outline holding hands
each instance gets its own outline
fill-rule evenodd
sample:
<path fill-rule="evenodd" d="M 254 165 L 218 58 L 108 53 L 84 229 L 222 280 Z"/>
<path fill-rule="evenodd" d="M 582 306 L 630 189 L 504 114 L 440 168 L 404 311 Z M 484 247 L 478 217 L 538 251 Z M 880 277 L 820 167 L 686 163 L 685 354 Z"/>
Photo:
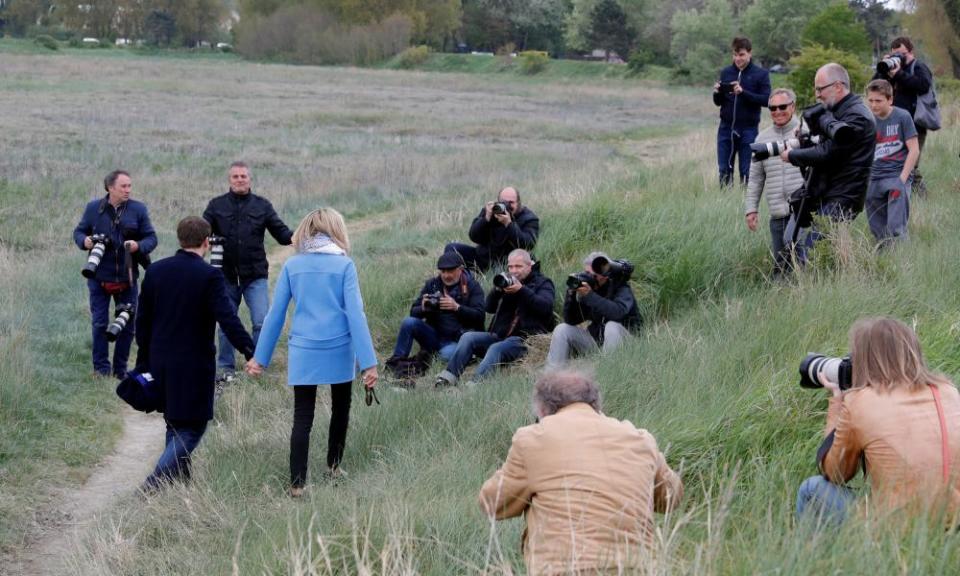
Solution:
<path fill-rule="evenodd" d="M 258 376 L 262 374 L 264 370 L 263 366 L 258 363 L 255 359 L 251 358 L 245 365 L 244 369 L 246 373 L 252 376 Z"/>

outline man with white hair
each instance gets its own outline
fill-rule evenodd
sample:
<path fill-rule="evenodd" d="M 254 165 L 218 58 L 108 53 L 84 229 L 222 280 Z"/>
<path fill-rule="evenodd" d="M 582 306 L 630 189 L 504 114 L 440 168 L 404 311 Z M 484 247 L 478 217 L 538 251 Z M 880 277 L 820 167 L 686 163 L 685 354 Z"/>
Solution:
<path fill-rule="evenodd" d="M 563 322 L 554 329 L 546 364 L 548 370 L 562 367 L 572 354 L 582 355 L 602 349 L 603 353 L 607 354 L 619 347 L 630 334 L 630 330 L 640 326 L 641 320 L 635 297 L 624 274 L 617 272 L 617 267 L 611 265 L 611 259 L 603 252 L 592 252 L 583 260 L 584 272 L 572 275 L 568 278 L 563 310 Z M 577 325 L 589 321 L 588 327 L 584 328 Z"/>
<path fill-rule="evenodd" d="M 638 573 L 649 567 L 650 551 L 654 541 L 654 513 L 674 510 L 682 500 L 683 486 L 679 475 L 669 467 L 652 434 L 629 423 L 603 415 L 598 387 L 590 378 L 573 371 L 544 374 L 534 385 L 533 404 L 538 423 L 520 428 L 514 435 L 505 463 L 482 485 L 478 499 L 483 513 L 498 520 L 525 515 L 526 526 L 521 543 L 528 575 Z"/>

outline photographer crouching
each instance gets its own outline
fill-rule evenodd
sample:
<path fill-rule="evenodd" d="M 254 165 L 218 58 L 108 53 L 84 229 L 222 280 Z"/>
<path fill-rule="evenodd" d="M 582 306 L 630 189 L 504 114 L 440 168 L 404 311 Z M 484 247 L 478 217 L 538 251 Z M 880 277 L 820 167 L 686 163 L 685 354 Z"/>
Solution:
<path fill-rule="evenodd" d="M 813 215 L 825 216 L 835 222 L 853 220 L 863 209 L 874 153 L 876 127 L 873 116 L 860 97 L 850 92 L 850 80 L 847 72 L 840 64 L 828 63 L 817 70 L 814 83 L 815 95 L 820 104 L 804 110 L 803 117 L 809 127 L 811 135 L 818 138 L 799 148 L 788 146 L 780 152 L 780 159 L 807 171 L 805 190 L 791 198 L 792 215 L 786 232 L 795 250 L 798 262 L 805 263 L 808 250 L 823 236 L 812 222 Z M 806 237 L 800 240 L 799 230 L 809 228 Z"/>
<path fill-rule="evenodd" d="M 473 221 L 469 230 L 469 238 L 477 244 L 473 246 L 461 243 L 450 243 L 445 246 L 444 252 L 452 251 L 461 255 L 468 267 L 483 271 L 493 266 L 500 267 L 511 252 L 516 249 L 533 250 L 539 234 L 539 219 L 534 212 L 521 203 L 519 191 L 512 187 L 505 187 L 498 193 L 497 200 L 486 202 L 480 213 Z"/>
<path fill-rule="evenodd" d="M 639 326 L 641 321 L 635 297 L 628 283 L 634 267 L 627 262 L 622 260 L 611 260 L 604 252 L 592 252 L 584 260 L 584 272 L 569 275 L 563 309 L 563 322 L 554 329 L 546 362 L 546 370 L 561 368 L 572 354 L 586 354 L 601 349 L 606 354 L 618 348 L 629 336 L 631 330 Z M 588 329 L 576 325 L 589 320 Z"/>
<path fill-rule="evenodd" d="M 845 519 L 857 496 L 855 491 L 844 486 L 862 467 L 871 484 L 870 506 L 873 511 L 894 512 L 910 511 L 944 513 L 947 526 L 956 527 L 960 518 L 960 489 L 956 482 L 960 461 L 960 393 L 946 377 L 928 370 L 917 337 L 911 328 L 893 318 L 868 318 L 857 321 L 850 330 L 850 355 L 847 360 L 811 355 L 801 365 L 801 386 L 822 387 L 831 392 L 824 440 L 816 456 L 820 474 L 804 481 L 798 492 L 796 510 L 798 518 L 813 514 L 817 519 L 839 523 Z"/>
<path fill-rule="evenodd" d="M 112 374 L 120 380 L 126 376 L 130 349 L 134 338 L 135 314 L 137 295 L 138 265 L 146 268 L 149 264 L 148 254 L 156 248 L 158 241 L 145 205 L 130 198 L 132 183 L 129 173 L 123 170 L 114 170 L 104 178 L 105 197 L 88 203 L 80 221 L 74 231 L 74 240 L 79 249 L 89 251 L 87 263 L 81 272 L 87 279 L 92 327 L 92 361 L 95 374 L 108 377 Z M 117 319 L 123 319 L 122 323 L 110 323 L 110 299 L 115 302 Z M 109 340 L 115 340 L 112 368 L 109 356 Z"/>

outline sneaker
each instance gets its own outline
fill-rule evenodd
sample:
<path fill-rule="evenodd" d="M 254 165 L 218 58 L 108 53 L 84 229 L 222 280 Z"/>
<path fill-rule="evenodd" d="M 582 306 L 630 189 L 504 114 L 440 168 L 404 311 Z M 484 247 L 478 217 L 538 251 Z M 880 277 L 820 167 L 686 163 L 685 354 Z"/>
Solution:
<path fill-rule="evenodd" d="M 435 381 L 435 388 L 445 388 L 450 387 L 456 385 L 452 382 L 451 382 L 442 376 L 438 376 Z"/>

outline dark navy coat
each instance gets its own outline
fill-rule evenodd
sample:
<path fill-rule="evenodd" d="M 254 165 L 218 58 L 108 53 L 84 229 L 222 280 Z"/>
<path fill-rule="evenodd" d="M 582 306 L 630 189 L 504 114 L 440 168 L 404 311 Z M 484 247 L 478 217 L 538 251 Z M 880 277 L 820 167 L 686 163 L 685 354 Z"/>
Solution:
<path fill-rule="evenodd" d="M 760 122 L 762 109 L 767 107 L 771 91 L 771 85 L 768 71 L 751 61 L 741 72 L 733 63 L 720 71 L 720 83 L 727 84 L 739 80 L 743 92 L 736 96 L 731 93 L 713 92 L 713 100 L 715 104 L 720 107 L 720 117 L 722 125 L 737 128 L 757 128 Z"/>
<path fill-rule="evenodd" d="M 148 270 L 142 283 L 136 322 L 136 336 L 138 347 L 137 372 L 149 371 L 165 390 L 163 411 L 167 420 L 207 421 L 213 417 L 215 366 L 214 328 L 218 322 L 234 346 L 249 359 L 253 355 L 254 343 L 243 327 L 226 294 L 226 284 L 222 273 L 208 264 L 198 255 L 181 250 L 173 256 L 155 262 Z"/>
<path fill-rule="evenodd" d="M 147 255 L 156 248 L 158 241 L 145 205 L 135 200 L 127 200 L 116 209 L 107 201 L 108 195 L 87 204 L 82 217 L 74 231 L 74 241 L 80 249 L 86 250 L 83 245 L 85 238 L 94 234 L 106 234 L 110 239 L 110 243 L 97 269 L 96 280 L 100 282 L 124 282 L 129 279 L 125 259 L 124 240 L 135 240 L 139 245 L 139 253 Z M 138 278 L 138 268 L 134 265 L 131 270 L 133 279 Z"/>

